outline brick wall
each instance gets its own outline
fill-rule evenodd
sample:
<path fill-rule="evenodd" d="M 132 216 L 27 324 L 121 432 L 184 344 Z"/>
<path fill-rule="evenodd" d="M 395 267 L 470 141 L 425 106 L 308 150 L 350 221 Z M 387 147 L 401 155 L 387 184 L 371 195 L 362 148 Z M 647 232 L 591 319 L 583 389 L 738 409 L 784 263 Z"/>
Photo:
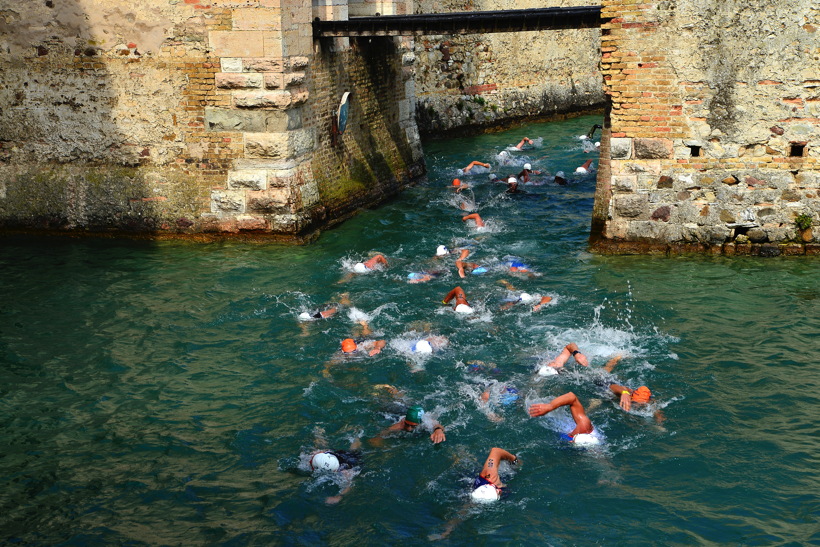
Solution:
<path fill-rule="evenodd" d="M 705 252 L 735 254 L 799 254 L 820 252 L 813 231 L 799 229 L 794 221 L 803 214 L 817 227 L 820 216 L 820 134 L 818 100 L 820 66 L 816 34 L 818 12 L 809 1 L 793 3 L 787 8 L 759 9 L 737 2 L 639 2 L 632 0 L 604 0 L 602 15 L 610 20 L 603 26 L 601 67 L 605 91 L 611 102 L 602 143 L 591 242 L 601 252 Z"/>

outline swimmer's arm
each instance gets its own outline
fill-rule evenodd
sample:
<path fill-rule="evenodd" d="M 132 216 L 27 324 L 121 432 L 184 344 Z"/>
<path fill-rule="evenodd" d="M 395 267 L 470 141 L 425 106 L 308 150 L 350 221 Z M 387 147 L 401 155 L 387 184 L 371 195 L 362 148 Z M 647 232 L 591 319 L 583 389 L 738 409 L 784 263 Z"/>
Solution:
<path fill-rule="evenodd" d="M 620 360 L 621 360 L 623 356 L 621 355 L 617 355 L 613 357 L 602 367 L 608 372 L 612 372 L 615 367 Z"/>
<path fill-rule="evenodd" d="M 373 356 L 381 352 L 381 351 L 385 346 L 387 341 L 383 340 L 378 340 L 373 342 L 373 347 L 369 352 L 369 356 Z"/>
<path fill-rule="evenodd" d="M 616 384 L 610 384 L 610 390 L 620 399 L 619 403 L 622 409 L 629 411 L 631 407 L 631 396 L 632 390 L 631 390 L 625 386 L 623 386 Z"/>

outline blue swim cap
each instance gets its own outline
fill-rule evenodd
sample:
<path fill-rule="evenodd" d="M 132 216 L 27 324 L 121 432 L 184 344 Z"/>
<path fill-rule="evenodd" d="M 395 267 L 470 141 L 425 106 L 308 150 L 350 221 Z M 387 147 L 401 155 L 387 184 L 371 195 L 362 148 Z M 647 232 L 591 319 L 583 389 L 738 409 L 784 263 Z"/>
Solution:
<path fill-rule="evenodd" d="M 502 394 L 501 393 L 500 401 L 502 404 L 507 405 L 511 404 L 518 399 L 518 391 L 516 388 L 507 386 Z"/>
<path fill-rule="evenodd" d="M 483 267 L 484 266 L 480 266 L 478 267 L 473 269 L 471 273 L 474 275 L 478 275 L 488 272 L 487 268 Z"/>
<path fill-rule="evenodd" d="M 510 267 L 523 268 L 527 268 L 526 264 L 523 263 L 518 261 L 513 261 L 510 263 Z"/>
<path fill-rule="evenodd" d="M 423 277 L 422 273 L 412 272 L 407 275 L 407 277 L 408 279 L 413 280 L 419 279 Z"/>

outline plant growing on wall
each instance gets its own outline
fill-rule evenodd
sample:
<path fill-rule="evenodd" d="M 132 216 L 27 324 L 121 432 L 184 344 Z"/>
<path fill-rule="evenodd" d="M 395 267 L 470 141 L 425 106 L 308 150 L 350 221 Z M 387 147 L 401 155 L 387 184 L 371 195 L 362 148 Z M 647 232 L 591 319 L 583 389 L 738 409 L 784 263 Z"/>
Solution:
<path fill-rule="evenodd" d="M 799 230 L 804 231 L 810 228 L 812 224 L 812 218 L 810 214 L 802 213 L 795 218 L 795 224 Z"/>

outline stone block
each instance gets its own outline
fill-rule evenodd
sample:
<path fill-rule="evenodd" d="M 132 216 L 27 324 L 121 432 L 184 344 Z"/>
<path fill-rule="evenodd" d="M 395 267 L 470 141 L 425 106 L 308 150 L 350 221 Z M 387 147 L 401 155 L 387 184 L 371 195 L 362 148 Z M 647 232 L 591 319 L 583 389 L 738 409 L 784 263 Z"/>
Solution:
<path fill-rule="evenodd" d="M 220 66 L 222 72 L 242 72 L 243 68 L 243 60 L 240 58 L 234 58 L 224 57 L 220 59 Z"/>
<path fill-rule="evenodd" d="M 642 159 L 664 159 L 671 158 L 673 153 L 673 145 L 671 140 L 655 138 L 635 138 L 633 142 L 635 158 Z"/>
<path fill-rule="evenodd" d="M 801 187 L 806 188 L 820 188 L 820 172 L 812 172 L 802 171 L 795 176 L 795 183 Z"/>
<path fill-rule="evenodd" d="M 217 87 L 223 89 L 234 89 L 261 88 L 263 79 L 261 74 L 253 74 L 229 72 L 227 73 L 215 73 L 215 82 Z"/>
<path fill-rule="evenodd" d="M 245 59 L 242 63 L 243 70 L 246 72 L 284 72 L 284 60 L 281 58 L 272 58 L 262 57 L 264 58 Z"/>
<path fill-rule="evenodd" d="M 614 207 L 616 214 L 621 217 L 630 218 L 636 218 L 645 213 L 648 205 L 648 195 L 644 194 L 631 194 L 629 195 L 620 195 L 614 197 L 615 204 Z"/>
<path fill-rule="evenodd" d="M 291 72 L 293 73 L 284 74 L 283 77 L 284 86 L 287 87 L 300 86 L 305 84 L 306 80 L 306 74 L 303 72 Z"/>
<path fill-rule="evenodd" d="M 228 172 L 228 189 L 235 189 L 265 190 L 267 187 L 267 172 L 264 170 L 236 170 Z"/>
<path fill-rule="evenodd" d="M 628 159 L 631 157 L 632 145 L 632 139 L 628 138 L 610 138 L 610 151 L 611 159 Z"/>
<path fill-rule="evenodd" d="M 304 185 L 300 188 L 302 200 L 302 207 L 308 208 L 312 207 L 320 202 L 320 195 L 318 185 L 312 181 L 309 183 Z"/>
<path fill-rule="evenodd" d="M 251 8 L 237 8 L 232 11 L 232 18 L 233 30 L 248 30 L 252 31 L 273 30 L 281 30 L 282 26 L 282 15 L 280 9 L 272 8 L 253 7 Z"/>
<path fill-rule="evenodd" d="M 265 73 L 264 76 L 264 85 L 265 89 L 282 89 L 285 87 L 284 80 L 285 75 L 281 73 Z"/>
<path fill-rule="evenodd" d="M 209 44 L 215 55 L 219 57 L 260 57 L 264 56 L 263 33 L 259 31 L 209 31 Z"/>
<path fill-rule="evenodd" d="M 205 120 L 206 128 L 211 131 L 252 132 L 284 131 L 298 128 L 301 124 L 300 120 L 293 120 L 299 117 L 298 113 L 287 111 L 242 110 L 234 109 L 226 109 L 211 107 L 205 107 Z"/>
<path fill-rule="evenodd" d="M 250 158 L 261 158 L 284 159 L 299 157 L 313 149 L 313 133 L 304 129 L 297 130 L 277 133 L 246 133 L 245 138 L 245 148 L 246 156 Z"/>
<path fill-rule="evenodd" d="M 267 171 L 267 180 L 269 187 L 287 187 L 294 186 L 298 183 L 297 170 L 295 169 L 275 169 Z"/>
<path fill-rule="evenodd" d="M 656 186 L 660 189 L 663 188 L 669 188 L 669 189 L 673 188 L 673 178 L 669 176 L 664 175 L 659 178 Z"/>
<path fill-rule="evenodd" d="M 630 193 L 635 191 L 637 182 L 637 178 L 635 176 L 625 175 L 620 175 L 611 177 L 611 186 L 614 192 L 621 193 Z"/>
<path fill-rule="evenodd" d="M 292 190 L 289 188 L 271 188 L 264 192 L 255 193 L 249 198 L 248 207 L 249 211 L 260 214 L 266 214 L 285 213 L 290 211 L 290 206 L 292 199 Z"/>
<path fill-rule="evenodd" d="M 671 207 L 667 205 L 658 208 L 651 214 L 650 219 L 655 221 L 659 221 L 668 222 L 671 216 Z"/>
<path fill-rule="evenodd" d="M 241 231 L 268 231 L 268 222 L 262 217 L 251 215 L 240 215 L 236 217 L 237 228 Z"/>
<path fill-rule="evenodd" d="M 263 53 L 256 56 L 275 57 L 282 57 L 284 54 L 283 44 L 287 33 L 275 31 L 271 32 L 261 32 L 263 37 L 261 41 L 262 49 Z"/>
<path fill-rule="evenodd" d="M 245 198 L 244 191 L 240 190 L 215 190 L 211 192 L 211 213 L 224 213 L 233 214 L 245 212 Z"/>
<path fill-rule="evenodd" d="M 238 92 L 234 94 L 234 103 L 237 107 L 244 108 L 276 108 L 283 109 L 287 108 L 293 104 L 293 97 L 290 91 L 281 91 Z"/>

